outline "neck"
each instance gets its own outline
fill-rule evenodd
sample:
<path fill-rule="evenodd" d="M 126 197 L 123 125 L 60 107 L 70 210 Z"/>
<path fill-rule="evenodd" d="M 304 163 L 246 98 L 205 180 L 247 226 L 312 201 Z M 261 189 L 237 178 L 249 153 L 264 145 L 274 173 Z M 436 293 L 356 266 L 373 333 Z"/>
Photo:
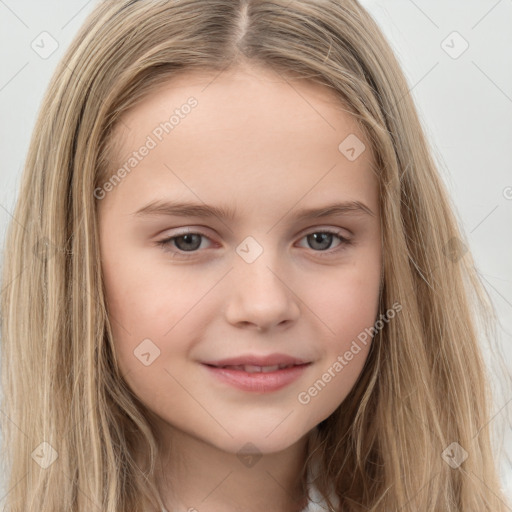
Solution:
<path fill-rule="evenodd" d="M 307 503 L 302 476 L 308 448 L 308 436 L 305 436 L 296 443 L 281 452 L 248 456 L 241 456 L 223 451 L 216 447 L 181 431 L 172 429 L 172 450 L 167 449 L 167 455 L 159 460 L 157 484 L 168 512 L 254 512 L 264 510 L 270 510 L 274 512 L 297 512 L 303 510 Z"/>

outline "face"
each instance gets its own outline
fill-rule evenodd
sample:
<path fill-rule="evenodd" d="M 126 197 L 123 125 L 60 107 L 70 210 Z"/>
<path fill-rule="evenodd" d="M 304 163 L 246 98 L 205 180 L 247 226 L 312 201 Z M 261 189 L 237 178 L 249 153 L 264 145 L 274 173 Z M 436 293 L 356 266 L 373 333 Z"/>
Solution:
<path fill-rule="evenodd" d="M 271 71 L 254 68 L 239 69 L 217 75 L 195 72 L 175 77 L 125 114 L 115 134 L 118 145 L 108 180 L 95 190 L 99 216 L 102 269 L 117 359 L 127 384 L 158 420 L 161 435 L 186 434 L 232 454 L 249 442 L 264 454 L 290 447 L 336 410 L 352 388 L 363 367 L 371 343 L 358 342 L 358 336 L 374 324 L 377 316 L 381 266 L 381 245 L 377 179 L 372 168 L 371 149 L 356 124 L 329 89 L 303 81 L 286 81 Z"/>

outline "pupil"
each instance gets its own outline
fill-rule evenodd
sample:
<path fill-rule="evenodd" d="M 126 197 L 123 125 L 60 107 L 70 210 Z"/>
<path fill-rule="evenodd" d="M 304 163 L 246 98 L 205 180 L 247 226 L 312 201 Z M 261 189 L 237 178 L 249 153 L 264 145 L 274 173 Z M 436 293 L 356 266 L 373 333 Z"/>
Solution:
<path fill-rule="evenodd" d="M 180 245 L 180 240 L 184 240 L 184 250 L 196 249 L 198 248 L 200 244 L 199 236 L 196 234 L 185 234 L 176 239 L 175 243 L 176 242 L 178 246 Z M 194 244 L 194 237 L 196 238 L 195 243 L 196 241 L 196 244 Z M 180 246 L 179 248 L 183 250 Z M 197 244 L 198 240 L 199 244 Z"/>
<path fill-rule="evenodd" d="M 314 243 L 322 243 L 322 241 L 321 239 L 324 238 L 324 242 L 326 238 L 326 240 L 329 240 L 329 237 L 332 236 L 331 234 L 327 233 L 315 233 L 311 235 L 314 239 Z M 327 247 L 323 247 L 323 249 L 327 249 L 330 244 L 329 242 L 327 245 Z M 318 238 L 320 238 L 320 242 L 318 239 Z"/>

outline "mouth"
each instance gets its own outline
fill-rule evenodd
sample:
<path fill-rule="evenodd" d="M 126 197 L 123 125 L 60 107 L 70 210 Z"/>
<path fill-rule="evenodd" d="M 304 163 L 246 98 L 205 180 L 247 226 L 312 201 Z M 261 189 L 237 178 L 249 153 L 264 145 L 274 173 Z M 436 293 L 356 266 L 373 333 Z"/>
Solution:
<path fill-rule="evenodd" d="M 260 393 L 266 393 L 276 391 L 289 385 L 300 377 L 312 363 L 287 356 L 274 355 L 265 357 L 246 356 L 235 359 L 204 363 L 202 364 L 215 379 L 215 381 L 245 391 Z"/>
<path fill-rule="evenodd" d="M 215 365 L 204 363 L 208 366 L 215 368 L 219 368 L 232 370 L 241 371 L 249 373 L 266 373 L 275 372 L 279 370 L 282 370 L 296 366 L 302 366 L 303 364 L 288 364 L 284 363 L 282 364 L 262 366 L 249 364 L 239 365 Z M 303 363 L 308 364 L 310 363 Z"/>
<path fill-rule="evenodd" d="M 261 371 L 257 369 L 260 368 L 267 369 L 267 371 L 273 371 L 287 367 L 304 364 L 308 363 L 310 361 L 285 354 L 274 353 L 265 355 L 253 354 L 247 354 L 229 358 L 221 359 L 213 361 L 204 361 L 203 364 L 218 367 L 247 368 L 254 367 L 253 371 Z M 250 369 L 245 371 L 252 371 Z"/>

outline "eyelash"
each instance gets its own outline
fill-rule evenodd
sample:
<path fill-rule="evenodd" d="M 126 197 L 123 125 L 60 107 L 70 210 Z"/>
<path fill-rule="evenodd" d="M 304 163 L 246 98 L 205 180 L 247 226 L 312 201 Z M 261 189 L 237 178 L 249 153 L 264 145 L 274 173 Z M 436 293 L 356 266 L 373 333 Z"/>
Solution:
<path fill-rule="evenodd" d="M 313 234 L 328 234 L 335 235 L 340 240 L 340 244 L 334 249 L 329 249 L 322 251 L 312 251 L 318 254 L 322 257 L 327 257 L 332 256 L 343 250 L 348 246 L 352 244 L 352 240 L 348 239 L 342 235 L 341 231 L 325 229 L 325 230 L 312 231 L 302 236 L 301 239 Z M 209 239 L 209 237 L 200 232 L 188 231 L 164 239 L 156 242 L 155 243 L 167 252 L 171 246 L 172 241 L 186 235 L 197 235 Z M 192 251 L 183 251 L 175 247 L 173 247 L 174 257 L 178 257 L 183 259 L 187 259 L 195 256 L 199 250 L 199 249 Z"/>

